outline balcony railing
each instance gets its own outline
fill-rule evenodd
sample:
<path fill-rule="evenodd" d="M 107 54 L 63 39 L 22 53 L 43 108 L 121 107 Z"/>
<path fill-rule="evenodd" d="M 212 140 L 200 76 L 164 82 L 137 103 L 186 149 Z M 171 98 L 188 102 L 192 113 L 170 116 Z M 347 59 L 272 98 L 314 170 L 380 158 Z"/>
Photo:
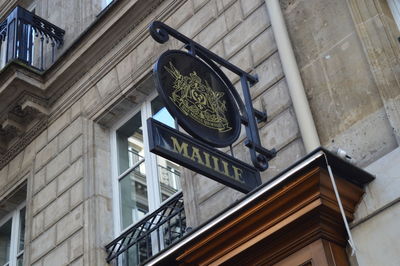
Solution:
<path fill-rule="evenodd" d="M 0 70 L 9 62 L 13 60 L 17 60 L 27 65 L 40 70 L 44 70 L 50 66 L 55 60 L 55 50 L 63 45 L 63 38 L 65 31 L 45 20 L 21 7 L 17 6 L 8 16 L 5 20 L 0 23 Z"/>
<path fill-rule="evenodd" d="M 151 257 L 178 240 L 183 237 L 186 230 L 186 219 L 184 211 L 182 191 L 166 202 L 161 207 L 145 217 L 136 224 L 135 224 L 106 246 L 107 256 L 107 262 L 116 265 L 130 266 L 142 264 Z"/>

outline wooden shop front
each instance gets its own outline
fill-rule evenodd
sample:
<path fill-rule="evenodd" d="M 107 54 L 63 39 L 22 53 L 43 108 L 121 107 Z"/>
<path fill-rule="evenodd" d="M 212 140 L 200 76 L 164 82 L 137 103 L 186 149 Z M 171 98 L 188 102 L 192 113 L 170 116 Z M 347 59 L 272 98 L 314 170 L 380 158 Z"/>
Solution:
<path fill-rule="evenodd" d="M 327 164 L 331 167 L 340 198 L 348 221 L 352 221 L 354 211 L 364 192 L 364 185 L 374 180 L 373 176 L 343 160 L 323 149 L 318 149 L 282 173 L 271 181 L 251 192 L 240 201 L 231 206 L 222 213 L 213 218 L 149 261 L 147 265 L 349 265 L 348 256 L 346 249 L 348 236 L 329 174 Z"/>

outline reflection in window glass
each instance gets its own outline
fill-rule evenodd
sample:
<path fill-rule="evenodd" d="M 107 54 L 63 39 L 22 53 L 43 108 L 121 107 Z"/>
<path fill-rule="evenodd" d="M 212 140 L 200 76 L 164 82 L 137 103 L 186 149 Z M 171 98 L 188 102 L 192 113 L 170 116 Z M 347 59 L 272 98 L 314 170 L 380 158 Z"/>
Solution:
<path fill-rule="evenodd" d="M 10 253 L 11 237 L 12 219 L 11 219 L 7 221 L 7 222 L 0 226 L 0 265 L 3 265 L 10 261 Z"/>
<path fill-rule="evenodd" d="M 20 252 L 24 250 L 24 244 L 25 226 L 25 215 L 26 209 L 24 208 L 20 210 L 20 218 L 19 233 L 19 237 L 18 252 Z"/>
<path fill-rule="evenodd" d="M 181 189 L 180 182 L 180 166 L 171 161 L 157 155 L 157 167 L 160 190 L 161 201 L 164 201 Z M 151 102 L 152 116 L 155 119 L 175 129 L 175 122 L 173 118 L 164 106 L 161 101 L 162 100 L 158 97 Z"/>
<path fill-rule="evenodd" d="M 119 177 L 121 211 L 121 225 L 123 229 L 140 220 L 149 210 L 148 203 L 147 186 L 144 153 L 143 135 L 141 117 L 141 111 L 134 116 L 130 120 L 117 130 L 117 138 L 118 160 L 119 173 L 124 175 Z"/>
<path fill-rule="evenodd" d="M 147 192 L 146 177 L 144 173 L 140 170 L 143 163 L 142 163 L 119 181 L 120 190 L 121 214 L 121 224 L 123 229 L 127 228 L 130 225 L 138 221 L 149 211 L 148 202 Z"/>

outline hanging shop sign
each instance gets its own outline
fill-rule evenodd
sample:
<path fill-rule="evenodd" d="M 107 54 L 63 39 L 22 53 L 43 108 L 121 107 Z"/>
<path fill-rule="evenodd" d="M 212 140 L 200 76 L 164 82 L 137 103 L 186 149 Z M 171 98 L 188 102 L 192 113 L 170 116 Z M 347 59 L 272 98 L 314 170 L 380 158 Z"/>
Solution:
<path fill-rule="evenodd" d="M 167 108 L 172 115 L 177 118 L 178 122 L 188 133 L 205 142 L 215 147 L 225 147 L 230 145 L 238 138 L 240 131 L 240 116 L 235 102 L 227 86 L 217 74 L 207 65 L 199 59 L 183 51 L 170 50 L 164 53 L 160 56 L 154 69 L 155 71 L 158 92 Z"/>
<path fill-rule="evenodd" d="M 154 153 L 177 163 L 194 171 L 242 192 L 247 193 L 260 184 L 260 179 L 259 172 L 253 167 L 220 151 L 202 143 L 186 135 L 151 118 L 147 120 L 147 125 L 149 133 L 149 148 Z"/>
<path fill-rule="evenodd" d="M 154 75 L 159 96 L 170 113 L 184 130 L 192 136 L 189 136 L 152 119 L 147 120 L 150 151 L 230 187 L 245 193 L 249 192 L 261 184 L 261 180 L 259 172 L 267 169 L 269 160 L 274 157 L 276 153 L 274 149 L 268 150 L 262 147 L 258 131 L 257 122 L 268 120 L 266 113 L 258 111 L 253 108 L 249 87 L 258 81 L 257 77 L 245 72 L 194 41 L 161 22 L 155 20 L 150 26 L 150 33 L 154 40 L 160 43 L 164 43 L 168 41 L 170 35 L 185 44 L 184 48 L 189 52 L 169 50 L 160 55 L 154 67 Z M 247 133 L 244 145 L 248 147 L 252 166 L 233 157 L 232 144 L 238 139 L 242 125 Z M 239 76 L 244 102 L 239 94 L 219 66 L 222 66 Z M 217 149 L 228 146 L 231 148 L 232 156 Z"/>

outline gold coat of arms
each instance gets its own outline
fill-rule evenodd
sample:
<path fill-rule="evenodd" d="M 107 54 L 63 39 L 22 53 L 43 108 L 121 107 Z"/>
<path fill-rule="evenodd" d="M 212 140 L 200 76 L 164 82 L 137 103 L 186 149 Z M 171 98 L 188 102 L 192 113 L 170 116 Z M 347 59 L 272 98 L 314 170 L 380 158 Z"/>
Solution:
<path fill-rule="evenodd" d="M 223 98 L 225 93 L 213 90 L 206 80 L 202 80 L 195 71 L 186 76 L 181 74 L 170 61 L 169 67 L 163 66 L 174 79 L 173 87 L 174 89 L 170 97 L 171 101 L 179 108 L 182 113 L 204 126 L 210 128 L 217 130 L 220 132 L 225 132 L 232 129 L 227 119 L 225 114 L 227 110 L 226 106 L 226 102 Z"/>

